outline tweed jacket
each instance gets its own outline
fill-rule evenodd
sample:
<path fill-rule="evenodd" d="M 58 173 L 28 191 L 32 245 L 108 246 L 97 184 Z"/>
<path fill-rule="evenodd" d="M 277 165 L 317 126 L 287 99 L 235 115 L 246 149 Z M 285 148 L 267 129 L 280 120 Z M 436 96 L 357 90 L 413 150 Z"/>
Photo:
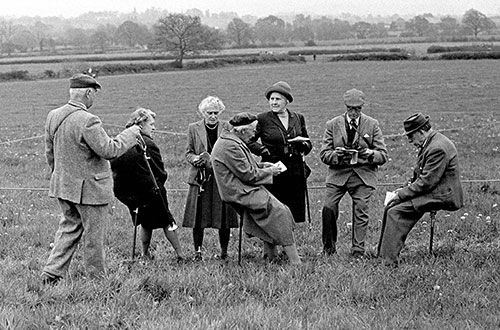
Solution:
<path fill-rule="evenodd" d="M 136 138 L 137 128 L 128 128 L 114 138 L 110 138 L 103 129 L 101 120 L 96 116 L 88 112 L 84 105 L 79 103 L 71 101 L 67 104 L 49 112 L 45 126 L 45 149 L 46 157 L 51 173 L 49 196 L 66 200 L 77 204 L 98 205 L 107 204 L 113 200 L 112 181 L 109 159 L 120 156 L 137 143 Z"/>
<path fill-rule="evenodd" d="M 289 118 L 288 128 L 285 128 L 276 113 L 269 111 L 259 114 L 255 135 L 248 144 L 249 148 L 253 153 L 262 157 L 262 161 L 274 163 L 282 161 L 288 170 L 279 175 L 282 176 L 304 176 L 303 172 L 304 168 L 302 154 L 306 155 L 312 150 L 312 143 L 309 141 L 290 143 L 287 141 L 299 136 L 309 138 L 306 128 L 304 115 L 288 110 Z M 269 155 L 261 155 L 264 150 L 269 150 Z M 256 142 L 260 138 L 261 143 Z"/>
<path fill-rule="evenodd" d="M 436 131 L 432 131 L 419 153 L 418 158 L 417 165 L 414 170 L 414 175 L 410 184 L 398 191 L 398 197 L 403 201 L 410 200 L 417 211 L 425 212 L 433 210 L 438 210 L 442 209 L 452 211 L 460 209 L 463 205 L 463 191 L 461 186 L 457 150 L 453 142 L 444 135 Z"/>
<path fill-rule="evenodd" d="M 269 192 L 261 185 L 266 184 L 272 184 L 273 180 L 273 175 L 271 170 L 267 168 L 261 168 L 245 143 L 235 135 L 229 132 L 223 132 L 217 141 L 212 151 L 211 159 L 215 177 L 222 200 L 226 202 L 235 203 L 251 209 L 258 209 L 267 204 L 269 199 Z"/>
<path fill-rule="evenodd" d="M 332 184 L 340 186 L 344 185 L 348 179 L 353 173 L 357 173 L 366 185 L 371 187 L 376 188 L 378 166 L 386 162 L 388 157 L 387 150 L 381 130 L 378 121 L 371 117 L 361 113 L 358 126 L 355 142 L 360 148 L 368 148 L 374 151 L 373 157 L 366 159 L 359 158 L 357 164 L 353 165 L 343 163 L 341 159 L 335 153 L 335 147 L 341 147 L 348 148 L 346 142 L 348 139 L 345 122 L 346 114 L 335 117 L 327 122 L 320 154 L 321 161 L 330 167 L 326 179 L 326 184 Z"/>
<path fill-rule="evenodd" d="M 187 161 L 191 166 L 188 176 L 188 184 L 194 185 L 198 184 L 196 180 L 197 174 L 201 167 L 194 166 L 193 162 L 196 156 L 208 150 L 207 145 L 207 136 L 205 127 L 204 120 L 200 120 L 200 121 L 189 124 L 188 128 L 186 149 L 185 153 L 185 157 Z M 227 130 L 230 126 L 227 121 L 220 121 L 217 130 L 217 135 L 220 136 L 222 131 Z M 209 163 L 204 166 L 212 167 L 211 163 Z"/>

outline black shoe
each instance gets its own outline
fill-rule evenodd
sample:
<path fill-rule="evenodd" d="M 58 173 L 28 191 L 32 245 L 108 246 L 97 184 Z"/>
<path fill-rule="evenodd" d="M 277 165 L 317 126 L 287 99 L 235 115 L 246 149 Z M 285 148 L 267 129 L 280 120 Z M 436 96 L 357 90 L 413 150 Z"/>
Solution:
<path fill-rule="evenodd" d="M 351 251 L 351 256 L 356 259 L 366 258 L 364 257 L 366 257 L 364 252 L 362 251 L 353 251 L 352 253 Z"/>
<path fill-rule="evenodd" d="M 203 259 L 201 251 L 196 251 L 198 252 L 195 252 L 194 260 L 198 262 L 202 261 Z"/>
<path fill-rule="evenodd" d="M 226 252 L 224 252 L 220 254 L 219 258 L 222 260 L 226 260 L 228 257 L 228 253 Z"/>
<path fill-rule="evenodd" d="M 336 248 L 332 247 L 334 248 L 324 248 L 323 253 L 326 256 L 331 256 L 335 254 L 336 252 Z"/>
<path fill-rule="evenodd" d="M 41 277 L 42 284 L 45 285 L 49 285 L 53 286 L 57 284 L 62 278 L 63 277 L 50 275 L 46 273 L 43 273 Z"/>

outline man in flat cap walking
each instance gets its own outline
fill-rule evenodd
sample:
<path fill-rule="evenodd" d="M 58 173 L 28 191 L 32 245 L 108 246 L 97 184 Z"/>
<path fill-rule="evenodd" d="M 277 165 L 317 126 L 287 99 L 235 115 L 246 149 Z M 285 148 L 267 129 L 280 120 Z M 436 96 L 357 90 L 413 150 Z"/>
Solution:
<path fill-rule="evenodd" d="M 126 129 L 114 138 L 110 138 L 103 129 L 101 120 L 89 111 L 96 95 L 101 86 L 93 77 L 83 74 L 77 74 L 70 78 L 70 101 L 61 107 L 49 112 L 45 126 L 45 144 L 46 158 L 51 171 L 49 196 L 58 199 L 62 214 L 56 234 L 53 248 L 42 273 L 42 282 L 46 284 L 55 284 L 60 280 L 68 269 L 73 255 L 83 234 L 84 263 L 90 278 L 101 278 L 105 273 L 104 252 L 103 248 L 105 223 L 109 213 L 109 203 L 113 200 L 112 177 L 108 160 L 121 155 L 137 143 L 140 127 L 134 126 Z"/>
<path fill-rule="evenodd" d="M 339 215 L 339 202 L 347 191 L 352 198 L 352 238 L 351 255 L 356 258 L 363 257 L 365 253 L 365 238 L 369 220 L 369 201 L 377 185 L 377 174 L 378 166 L 384 164 L 387 160 L 387 151 L 383 136 L 377 120 L 361 112 L 365 101 L 365 94 L 361 91 L 354 88 L 345 92 L 343 98 L 347 108 L 345 113 L 334 118 L 327 122 L 320 157 L 323 162 L 329 167 L 326 182 L 326 191 L 325 202 L 322 212 L 322 229 L 323 251 L 327 256 L 336 253 L 337 229 L 337 222 Z"/>
<path fill-rule="evenodd" d="M 425 116 L 421 113 L 417 113 L 406 119 L 403 124 L 405 132 L 409 142 L 419 149 L 418 156 L 411 183 L 405 187 L 396 190 L 394 196 L 388 203 L 385 210 L 378 249 L 378 254 L 388 266 L 398 266 L 398 257 L 408 234 L 425 212 L 441 210 L 455 211 L 463 207 L 463 193 L 460 180 L 459 166 L 457 149 L 452 141 L 442 134 L 432 129 L 429 116 Z"/>

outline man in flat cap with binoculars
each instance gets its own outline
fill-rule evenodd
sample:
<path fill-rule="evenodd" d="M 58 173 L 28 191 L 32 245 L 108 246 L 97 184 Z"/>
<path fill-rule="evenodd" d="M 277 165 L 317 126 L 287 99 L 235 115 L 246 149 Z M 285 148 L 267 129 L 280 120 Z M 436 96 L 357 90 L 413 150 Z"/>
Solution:
<path fill-rule="evenodd" d="M 49 112 L 45 126 L 45 144 L 46 158 L 51 171 L 49 196 L 57 198 L 62 211 L 62 215 L 56 235 L 53 248 L 42 273 L 42 282 L 46 284 L 56 284 L 67 271 L 78 244 L 83 234 L 84 261 L 88 276 L 92 278 L 100 278 L 105 275 L 104 236 L 105 224 L 109 214 L 109 203 L 113 200 L 112 177 L 108 160 L 120 156 L 137 143 L 140 127 L 132 126 L 126 129 L 114 138 L 110 138 L 103 129 L 101 120 L 89 111 L 101 86 L 93 77 L 83 74 L 76 74 L 70 78 L 70 101 L 61 107 Z"/>

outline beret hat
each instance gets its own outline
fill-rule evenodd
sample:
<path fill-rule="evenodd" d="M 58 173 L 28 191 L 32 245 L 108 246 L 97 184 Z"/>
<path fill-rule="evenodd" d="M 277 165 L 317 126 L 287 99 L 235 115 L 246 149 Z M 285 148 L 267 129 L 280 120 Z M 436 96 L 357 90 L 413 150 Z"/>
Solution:
<path fill-rule="evenodd" d="M 256 115 L 247 112 L 243 112 L 235 115 L 229 120 L 229 122 L 233 127 L 240 126 L 248 125 L 250 124 L 258 119 Z"/>
<path fill-rule="evenodd" d="M 100 89 L 102 88 L 100 84 L 92 77 L 88 75 L 80 73 L 73 75 L 70 79 L 70 88 L 91 88 Z"/>
<path fill-rule="evenodd" d="M 362 106 L 365 102 L 365 94 L 361 91 L 357 89 L 350 89 L 344 93 L 343 97 L 345 105 L 355 107 Z"/>
<path fill-rule="evenodd" d="M 422 113 L 416 113 L 406 119 L 403 123 L 403 124 L 406 136 L 415 132 L 429 122 L 430 118 L 427 114 L 425 117 Z"/>
<path fill-rule="evenodd" d="M 269 100 L 271 92 L 277 92 L 283 95 L 287 98 L 290 103 L 293 102 L 293 97 L 291 93 L 291 88 L 289 84 L 283 81 L 279 81 L 274 84 L 267 89 L 265 93 L 266 98 Z"/>

